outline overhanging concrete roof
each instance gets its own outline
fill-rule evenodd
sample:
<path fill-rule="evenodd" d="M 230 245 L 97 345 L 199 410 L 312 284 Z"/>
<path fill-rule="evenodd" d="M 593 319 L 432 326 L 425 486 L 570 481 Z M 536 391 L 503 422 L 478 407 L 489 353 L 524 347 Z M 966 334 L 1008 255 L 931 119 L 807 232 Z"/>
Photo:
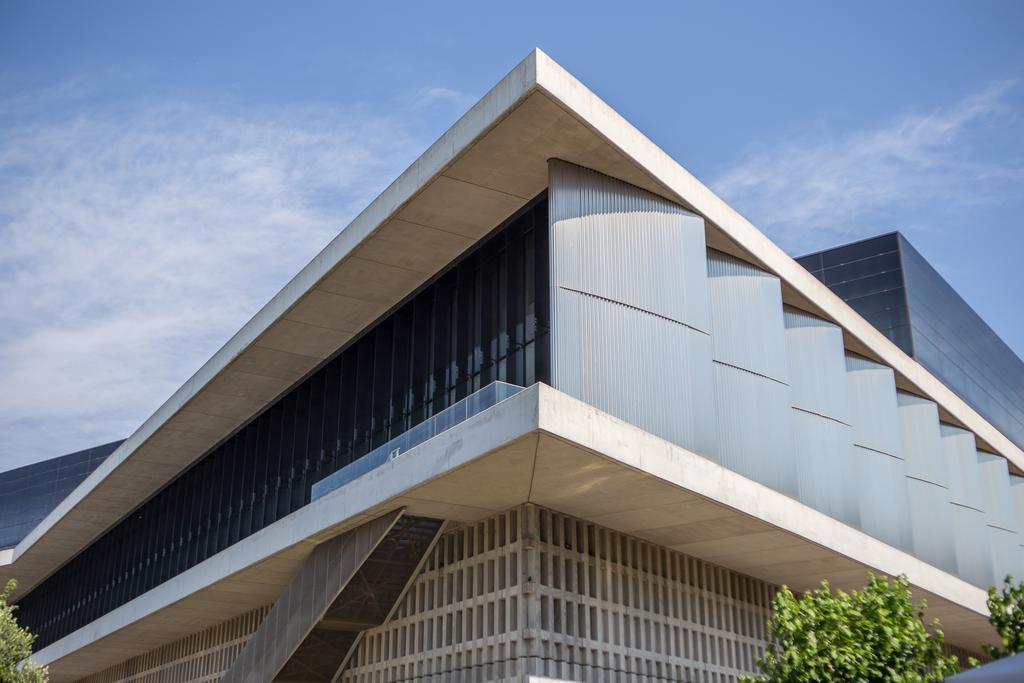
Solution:
<path fill-rule="evenodd" d="M 971 649 L 996 637 L 988 623 L 985 592 L 799 502 L 540 383 L 457 426 L 286 517 L 38 652 L 32 659 L 49 666 L 53 682 L 71 681 L 273 601 L 316 544 L 400 507 L 410 514 L 470 523 L 527 502 L 562 511 L 776 584 L 786 584 L 798 590 L 814 587 L 825 577 L 837 588 L 862 588 L 869 572 L 908 576 L 916 599 L 928 599 L 928 618 L 939 617 L 949 642 Z"/>
<path fill-rule="evenodd" d="M 743 218 L 544 53 L 535 50 L 408 168 L 34 530 L 13 551 L 0 571 L 19 580 L 19 593 L 34 586 L 210 449 L 264 409 L 269 403 L 547 186 L 547 159 L 558 158 L 608 174 L 675 201 L 706 218 L 708 245 L 755 263 L 781 277 L 785 301 L 842 325 L 848 349 L 893 366 L 900 387 L 935 400 L 943 419 L 974 431 L 981 448 L 1005 455 L 1015 470 L 1024 472 L 1024 453 L 926 370 L 899 349 Z"/>

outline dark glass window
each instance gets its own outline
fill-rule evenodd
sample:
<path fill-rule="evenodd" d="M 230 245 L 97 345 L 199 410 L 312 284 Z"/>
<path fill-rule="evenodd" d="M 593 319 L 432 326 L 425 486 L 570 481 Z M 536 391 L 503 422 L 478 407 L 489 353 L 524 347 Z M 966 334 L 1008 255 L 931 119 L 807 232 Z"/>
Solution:
<path fill-rule="evenodd" d="M 909 298 L 909 309 L 917 359 L 1018 446 L 1024 447 L 1024 363 L 920 254 L 906 239 L 901 239 L 901 251 Z"/>
<path fill-rule="evenodd" d="M 820 252 L 822 268 L 828 268 L 857 261 L 884 253 L 897 251 L 899 247 L 899 233 L 891 233 L 860 241 Z"/>
<path fill-rule="evenodd" d="M 1016 444 L 1024 448 L 1024 363 L 900 234 L 892 233 L 796 259 L 903 350 L 916 359 Z"/>
<path fill-rule="evenodd" d="M 824 283 L 831 286 L 869 277 L 876 277 L 883 273 L 896 272 L 900 271 L 900 260 L 899 253 L 894 251 L 823 269 L 822 276 Z"/>
<path fill-rule="evenodd" d="M 20 600 L 19 621 L 37 635 L 36 648 L 47 645 L 308 503 L 312 484 L 490 382 L 500 380 L 521 385 L 549 380 L 547 201 L 543 198 L 534 202 L 297 385 Z"/>
<path fill-rule="evenodd" d="M 0 549 L 15 546 L 55 507 L 114 451 L 123 441 L 116 441 L 111 443 L 39 462 L 0 473 Z"/>
<path fill-rule="evenodd" d="M 902 271 L 892 270 L 869 276 L 833 284 L 825 282 L 836 294 L 845 300 L 852 300 L 862 297 L 903 287 Z"/>

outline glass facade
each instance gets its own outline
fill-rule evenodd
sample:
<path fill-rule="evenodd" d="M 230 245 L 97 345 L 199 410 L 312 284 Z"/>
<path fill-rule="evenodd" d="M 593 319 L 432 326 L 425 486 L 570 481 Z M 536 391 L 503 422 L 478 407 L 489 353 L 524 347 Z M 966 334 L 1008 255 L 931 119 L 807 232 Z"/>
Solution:
<path fill-rule="evenodd" d="M 496 380 L 392 439 L 355 461 L 345 466 L 314 484 L 311 490 L 311 500 L 315 500 L 355 480 L 372 470 L 405 454 L 405 452 L 450 429 L 504 400 L 522 391 L 523 387 Z"/>
<path fill-rule="evenodd" d="M 15 546 L 55 507 L 124 441 L 117 441 L 0 473 L 0 549 Z"/>
<path fill-rule="evenodd" d="M 547 200 L 537 199 L 316 370 L 261 413 L 20 600 L 19 621 L 38 636 L 34 647 L 44 647 L 310 502 L 312 485 L 491 382 L 501 381 L 524 386 L 549 379 Z"/>
<path fill-rule="evenodd" d="M 900 233 L 892 233 L 798 258 L 800 263 L 907 353 L 916 359 L 1012 441 L 1024 449 L 1024 363 L 975 312 Z"/>
<path fill-rule="evenodd" d="M 795 259 L 800 263 L 905 352 L 913 356 L 913 341 L 900 253 L 900 234 L 892 233 Z"/>

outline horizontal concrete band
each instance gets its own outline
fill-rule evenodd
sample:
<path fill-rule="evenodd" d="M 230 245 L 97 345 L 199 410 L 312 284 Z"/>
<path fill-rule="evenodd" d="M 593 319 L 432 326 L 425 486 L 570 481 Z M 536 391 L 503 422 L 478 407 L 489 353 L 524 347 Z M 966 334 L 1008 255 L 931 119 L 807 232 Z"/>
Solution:
<path fill-rule="evenodd" d="M 868 572 L 908 575 L 917 597 L 929 599 L 929 615 L 941 618 L 948 641 L 974 649 L 992 636 L 986 620 L 985 592 L 799 502 L 544 385 L 535 385 L 303 508 L 39 652 L 33 659 L 50 666 L 54 682 L 73 680 L 274 600 L 316 544 L 401 506 L 414 515 L 471 523 L 528 501 L 612 528 L 772 583 L 807 589 L 826 577 L 837 587 L 862 586 Z"/>

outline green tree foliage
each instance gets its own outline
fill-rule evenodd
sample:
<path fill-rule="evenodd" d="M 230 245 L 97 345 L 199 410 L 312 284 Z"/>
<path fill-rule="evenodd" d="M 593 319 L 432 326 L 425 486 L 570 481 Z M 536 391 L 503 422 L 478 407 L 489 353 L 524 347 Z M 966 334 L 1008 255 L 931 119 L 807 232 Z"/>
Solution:
<path fill-rule="evenodd" d="M 16 606 L 9 604 L 9 598 L 17 584 L 11 579 L 0 594 L 0 683 L 45 683 L 48 679 L 46 667 L 39 667 L 29 663 L 19 668 L 18 664 L 30 655 L 32 644 L 35 638 L 29 631 L 19 626 L 15 617 Z"/>
<path fill-rule="evenodd" d="M 768 624 L 772 643 L 760 662 L 763 676 L 743 678 L 744 682 L 762 681 L 766 683 L 810 683 L 819 681 L 858 682 L 922 683 L 941 680 L 959 670 L 956 658 L 942 655 L 943 635 L 936 621 L 930 634 L 923 621 L 925 602 L 915 605 L 911 599 L 908 581 L 902 576 L 894 580 L 872 576 L 866 588 L 861 591 L 833 593 L 827 581 L 823 581 L 820 588 L 798 597 L 784 586 L 773 601 L 773 615 Z"/>
<path fill-rule="evenodd" d="M 982 646 L 986 654 L 993 659 L 997 659 L 1019 653 L 1024 651 L 1024 582 L 1015 585 L 1011 576 L 1006 576 L 1001 591 L 994 587 L 989 587 L 987 604 L 990 612 L 989 620 L 1001 637 L 1002 647 L 987 645 Z"/>

